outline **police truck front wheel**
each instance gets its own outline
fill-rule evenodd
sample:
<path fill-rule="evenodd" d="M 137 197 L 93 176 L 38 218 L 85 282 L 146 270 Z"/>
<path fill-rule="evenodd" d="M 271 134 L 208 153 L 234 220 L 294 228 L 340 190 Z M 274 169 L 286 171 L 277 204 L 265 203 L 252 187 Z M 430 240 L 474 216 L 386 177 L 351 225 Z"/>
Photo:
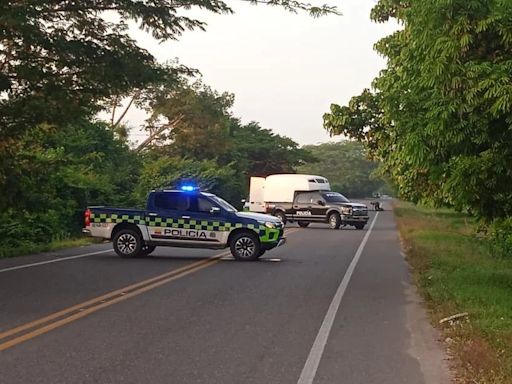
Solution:
<path fill-rule="evenodd" d="M 257 259 L 261 254 L 261 248 L 260 243 L 258 238 L 255 234 L 248 232 L 241 232 L 233 236 L 230 246 L 231 253 L 236 260 L 245 261 L 252 261 Z"/>
<path fill-rule="evenodd" d="M 116 253 L 120 256 L 125 258 L 129 258 L 138 256 L 141 252 L 143 246 L 143 242 L 140 235 L 137 231 L 129 229 L 120 229 L 115 235 L 113 239 L 113 246 Z"/>
<path fill-rule="evenodd" d="M 339 228 L 341 224 L 341 219 L 339 214 L 335 212 L 332 212 L 328 217 L 328 223 L 330 228 L 333 229 L 339 229 Z"/>

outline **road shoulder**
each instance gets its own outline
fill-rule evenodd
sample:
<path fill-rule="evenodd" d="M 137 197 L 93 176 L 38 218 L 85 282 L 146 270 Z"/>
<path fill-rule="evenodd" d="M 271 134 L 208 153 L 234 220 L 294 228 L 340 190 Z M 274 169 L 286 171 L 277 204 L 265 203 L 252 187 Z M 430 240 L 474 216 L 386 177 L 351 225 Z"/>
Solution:
<path fill-rule="evenodd" d="M 428 321 L 427 313 L 414 289 L 409 266 L 401 255 L 401 248 L 393 211 L 388 210 L 380 213 L 376 224 L 360 260 L 340 307 L 315 380 L 315 384 L 326 384 L 334 382 L 341 377 L 350 384 L 450 384 L 450 374 L 438 336 Z"/>

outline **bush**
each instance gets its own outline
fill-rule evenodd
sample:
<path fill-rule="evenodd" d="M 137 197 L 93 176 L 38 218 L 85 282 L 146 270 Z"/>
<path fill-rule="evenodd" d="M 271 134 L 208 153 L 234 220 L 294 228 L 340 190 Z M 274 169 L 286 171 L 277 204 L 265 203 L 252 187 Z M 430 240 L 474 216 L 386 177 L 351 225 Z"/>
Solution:
<path fill-rule="evenodd" d="M 43 245 L 48 244 L 54 240 L 64 238 L 69 236 L 69 230 L 66 226 L 67 222 L 61 221 L 61 214 L 52 210 L 44 212 L 35 213 L 26 211 L 16 211 L 11 209 L 4 212 L 0 215 L 0 236 L 1 242 L 0 257 L 9 255 L 12 250 L 21 248 L 24 249 L 29 249 L 35 244 Z"/>
<path fill-rule="evenodd" d="M 495 220 L 490 226 L 488 231 L 489 237 L 491 244 L 492 249 L 498 256 L 512 257 L 512 217 L 507 218 Z"/>

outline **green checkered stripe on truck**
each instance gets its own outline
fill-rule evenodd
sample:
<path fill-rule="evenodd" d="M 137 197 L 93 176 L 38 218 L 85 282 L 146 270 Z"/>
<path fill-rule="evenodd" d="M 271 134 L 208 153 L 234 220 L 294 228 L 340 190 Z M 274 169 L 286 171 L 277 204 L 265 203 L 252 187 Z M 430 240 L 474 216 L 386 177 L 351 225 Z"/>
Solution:
<path fill-rule="evenodd" d="M 139 215 L 122 214 L 122 215 L 115 214 L 101 213 L 91 213 L 90 220 L 94 223 L 120 223 L 124 222 L 145 225 L 145 220 Z"/>
<path fill-rule="evenodd" d="M 215 221 L 188 219 L 177 219 L 154 217 L 144 219 L 139 215 L 133 215 L 125 214 L 121 215 L 115 214 L 98 213 L 90 215 L 92 223 L 123 223 L 123 222 L 149 226 L 152 227 L 163 227 L 181 229 L 188 229 L 210 231 L 225 231 L 229 232 L 235 229 L 242 228 L 247 228 L 255 231 L 259 236 L 261 242 L 277 241 L 280 230 L 267 228 L 263 225 L 246 224 Z"/>

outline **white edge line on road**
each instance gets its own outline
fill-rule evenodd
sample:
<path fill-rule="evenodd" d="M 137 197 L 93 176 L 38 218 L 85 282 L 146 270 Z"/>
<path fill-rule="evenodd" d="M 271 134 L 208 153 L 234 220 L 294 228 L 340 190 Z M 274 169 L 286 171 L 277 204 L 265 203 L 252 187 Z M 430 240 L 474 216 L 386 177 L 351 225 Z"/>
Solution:
<path fill-rule="evenodd" d="M 321 359 L 339 307 L 349 282 L 358 262 L 378 217 L 379 213 L 377 212 L 373 221 L 357 250 L 333 298 L 320 328 L 309 354 L 302 371 L 297 384 L 312 384 L 315 377 Z"/>
<path fill-rule="evenodd" d="M 40 262 L 15 266 L 3 269 L 0 269 L 0 273 L 27 268 L 37 266 L 69 260 L 82 258 L 99 254 L 107 253 L 113 251 L 110 249 L 106 250 L 94 252 L 83 254 L 72 256 L 59 258 Z"/>

